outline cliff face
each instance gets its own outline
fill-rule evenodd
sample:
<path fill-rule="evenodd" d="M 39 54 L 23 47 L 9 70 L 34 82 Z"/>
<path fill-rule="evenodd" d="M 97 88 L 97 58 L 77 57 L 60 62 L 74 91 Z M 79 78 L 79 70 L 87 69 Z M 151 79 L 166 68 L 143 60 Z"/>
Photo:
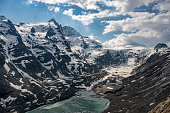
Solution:
<path fill-rule="evenodd" d="M 161 51 L 158 52 L 149 57 L 143 64 L 138 67 L 133 71 L 134 75 L 128 78 L 124 79 L 122 85 L 124 88 L 121 90 L 117 90 L 117 92 L 108 93 L 106 96 L 110 101 L 111 102 L 109 108 L 103 113 L 109 113 L 107 112 L 114 113 L 119 113 L 117 112 L 124 113 L 144 113 L 148 112 L 161 102 L 165 100 L 169 94 L 170 88 L 170 51 L 168 48 L 167 50 Z"/>

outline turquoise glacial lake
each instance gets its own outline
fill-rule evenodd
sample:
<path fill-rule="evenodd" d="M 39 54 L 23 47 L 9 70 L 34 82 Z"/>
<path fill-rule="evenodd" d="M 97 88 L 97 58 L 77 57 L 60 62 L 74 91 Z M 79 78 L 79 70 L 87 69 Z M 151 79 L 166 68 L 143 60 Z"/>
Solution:
<path fill-rule="evenodd" d="M 26 113 L 99 113 L 103 112 L 107 108 L 109 104 L 109 100 L 102 98 L 96 98 L 89 95 L 94 95 L 94 93 L 92 92 L 82 91 L 84 92 L 78 92 L 77 95 L 72 97 L 68 99 L 63 101 L 57 102 L 56 103 L 43 106 L 28 112 Z"/>

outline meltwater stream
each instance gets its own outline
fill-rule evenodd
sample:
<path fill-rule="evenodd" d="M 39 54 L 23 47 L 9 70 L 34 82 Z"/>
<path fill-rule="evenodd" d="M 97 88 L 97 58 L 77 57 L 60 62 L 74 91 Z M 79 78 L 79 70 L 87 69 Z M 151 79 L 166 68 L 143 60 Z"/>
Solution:
<path fill-rule="evenodd" d="M 95 93 L 91 92 L 84 91 L 82 92 L 78 92 L 77 95 L 70 98 L 66 100 L 62 101 L 56 103 L 43 106 L 28 112 L 29 113 L 100 113 L 106 109 L 107 109 L 107 108 L 109 104 L 109 100 L 101 98 L 95 98 L 89 95 L 93 95 Z"/>

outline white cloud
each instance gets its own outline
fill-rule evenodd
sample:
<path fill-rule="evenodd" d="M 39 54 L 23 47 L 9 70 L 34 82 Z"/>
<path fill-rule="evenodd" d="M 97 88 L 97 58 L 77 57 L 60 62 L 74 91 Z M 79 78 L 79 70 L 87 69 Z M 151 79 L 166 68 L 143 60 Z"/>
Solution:
<path fill-rule="evenodd" d="M 59 7 L 55 7 L 54 11 L 57 12 L 61 11 L 60 10 L 60 8 Z"/>
<path fill-rule="evenodd" d="M 90 39 L 94 40 L 94 36 L 92 35 L 88 36 Z"/>
<path fill-rule="evenodd" d="M 166 10 L 170 11 L 170 1 L 168 0 L 163 0 L 159 2 L 160 3 L 153 8 L 158 9 L 162 11 L 162 10 Z"/>
<path fill-rule="evenodd" d="M 33 4 L 33 1 L 32 0 L 28 0 L 27 3 L 29 4 Z"/>
<path fill-rule="evenodd" d="M 104 43 L 104 45 L 106 45 L 112 47 L 119 47 L 129 45 L 136 45 L 133 43 L 137 43 L 142 44 L 148 47 L 155 46 L 158 42 L 169 43 L 170 41 L 170 37 L 169 39 L 170 33 L 170 19 L 169 21 L 170 16 L 170 12 L 165 13 L 161 13 L 157 15 L 149 13 L 143 12 L 143 14 L 138 12 L 140 14 L 133 14 L 132 12 L 133 18 L 129 18 L 124 20 L 118 21 L 110 21 L 106 22 L 110 25 L 107 25 L 104 31 L 104 33 L 108 33 L 109 32 L 114 31 L 119 28 L 120 29 L 124 31 L 130 32 L 131 31 L 138 31 L 130 34 L 124 34 L 116 35 L 117 38 L 111 40 Z"/>
<path fill-rule="evenodd" d="M 31 4 L 35 2 L 40 2 L 48 4 L 53 4 L 53 5 L 57 4 L 61 6 L 66 6 L 75 5 L 83 9 L 88 10 L 96 10 L 100 12 L 96 13 L 88 14 L 85 13 L 81 15 L 73 15 L 73 13 L 71 12 L 69 12 L 70 14 L 67 13 L 67 11 L 65 11 L 62 13 L 72 17 L 72 19 L 80 21 L 85 25 L 88 25 L 94 22 L 94 19 L 99 18 L 109 17 L 113 17 L 119 15 L 124 15 L 128 12 L 134 11 L 132 10 L 135 8 L 144 5 L 148 5 L 150 3 L 154 1 L 159 1 L 157 0 L 29 0 L 29 1 Z M 98 3 L 103 4 L 110 7 L 116 7 L 116 10 L 118 11 L 108 10 L 103 10 L 97 5 Z M 52 9 L 52 7 L 48 9 L 52 10 L 51 9 L 58 13 L 59 9 L 59 8 Z M 69 9 L 68 11 L 74 11 Z"/>
<path fill-rule="evenodd" d="M 58 11 L 59 13 L 60 9 L 59 7 L 52 6 L 48 6 L 48 8 L 51 12 L 52 10 L 57 13 Z"/>
<path fill-rule="evenodd" d="M 73 14 L 74 9 L 68 9 L 70 10 L 66 10 L 62 13 L 69 16 L 70 16 L 74 15 Z"/>
<path fill-rule="evenodd" d="M 100 40 L 96 40 L 97 37 L 93 35 L 89 35 L 91 36 L 87 36 L 92 40 L 95 40 L 96 42 L 101 43 L 101 41 Z"/>
<path fill-rule="evenodd" d="M 75 10 L 71 9 L 68 9 L 70 10 L 66 10 L 62 13 L 71 17 L 72 17 L 73 20 L 77 20 L 81 22 L 85 25 L 88 25 L 94 22 L 93 20 L 96 18 L 98 18 L 111 17 L 116 16 L 122 14 L 118 12 L 113 12 L 109 10 L 105 10 L 101 11 L 98 13 L 86 13 L 83 15 L 73 15 L 73 11 Z"/>
<path fill-rule="evenodd" d="M 107 41 L 103 43 L 104 47 L 109 48 L 124 48 L 139 47 L 154 47 L 157 43 L 161 42 L 165 43 L 165 41 L 159 39 L 154 37 L 146 38 L 142 37 L 141 34 L 137 33 L 138 34 L 123 34 L 119 35 L 115 38 Z"/>
<path fill-rule="evenodd" d="M 135 8 L 143 5 L 147 5 L 152 2 L 158 0 L 29 0 L 30 3 L 36 2 L 40 2 L 48 4 L 53 4 L 53 5 L 57 4 L 62 6 L 66 6 L 75 5 L 83 9 L 88 10 L 96 10 L 100 12 L 96 13 L 88 14 L 85 13 L 81 15 L 73 15 L 73 13 L 72 12 L 68 12 L 70 13 L 69 15 L 66 10 L 62 13 L 72 17 L 72 19 L 80 21 L 85 25 L 88 25 L 94 22 L 94 19 L 99 18 L 109 17 L 113 17 L 119 15 L 124 15 L 128 12 L 130 11 L 130 12 Z M 103 10 L 97 5 L 98 3 L 103 4 L 110 7 L 116 7 L 116 10 L 118 11 L 108 10 Z M 59 8 L 53 10 L 56 12 L 60 11 L 59 10 Z M 70 9 L 67 11 L 72 11 Z M 50 8 L 49 8 L 50 10 L 52 9 Z"/>
<path fill-rule="evenodd" d="M 99 5 L 98 7 L 97 2 L 101 2 L 103 0 L 29 0 L 31 1 L 40 2 L 48 4 L 60 4 L 71 5 L 75 5 L 84 9 L 87 9 L 100 10 Z"/>
<path fill-rule="evenodd" d="M 150 5 L 148 4 L 151 3 L 155 1 L 159 1 L 157 0 L 105 0 L 102 2 L 104 2 L 106 6 L 112 6 L 116 7 L 116 9 L 122 12 L 128 12 L 133 11 L 134 8 L 139 7 L 145 5 L 146 6 Z"/>
<path fill-rule="evenodd" d="M 54 4 L 75 5 L 84 9 L 88 9 L 99 10 L 99 11 L 101 10 L 99 6 L 98 7 L 97 3 L 103 4 L 107 6 L 112 6 L 116 7 L 117 10 L 126 11 L 131 11 L 135 8 L 143 5 L 147 5 L 152 2 L 155 1 L 159 1 L 157 0 L 29 0 L 30 2 L 31 3 L 36 2 L 40 2 L 48 4 Z"/>
<path fill-rule="evenodd" d="M 104 21 L 102 22 L 109 24 L 106 26 L 105 27 L 103 34 L 105 34 L 112 31 L 121 30 L 127 32 L 136 32 L 134 31 L 141 29 L 139 28 L 143 27 L 143 25 L 148 23 L 149 21 L 150 23 L 150 19 L 154 17 L 155 15 L 154 13 L 142 12 L 128 12 L 130 13 L 126 13 L 128 14 L 133 18 L 122 19 L 124 20 L 113 21 L 115 20 L 109 21 Z"/>
<path fill-rule="evenodd" d="M 77 20 L 80 21 L 85 25 L 90 25 L 88 24 L 93 23 L 93 19 L 96 18 L 94 16 L 84 15 L 73 15 L 73 13 L 74 9 L 68 9 L 70 10 L 66 10 L 62 13 L 64 14 L 72 17 L 73 20 Z"/>
<path fill-rule="evenodd" d="M 29 0 L 30 5 L 31 4 L 35 3 L 40 2 L 52 5 L 56 4 L 63 7 L 71 5 L 75 5 L 85 10 L 96 10 L 99 12 L 95 13 L 83 13 L 79 15 L 74 15 L 74 9 L 72 9 L 66 10 L 62 13 L 69 16 L 74 20 L 81 21 L 84 25 L 88 25 L 94 22 L 94 19 L 98 18 L 113 17 L 121 15 L 129 15 L 132 17 L 120 20 L 104 20 L 101 22 L 103 22 L 109 25 L 106 25 L 103 34 L 105 34 L 114 31 L 120 30 L 124 32 L 133 32 L 129 34 L 127 34 L 123 33 L 118 35 L 115 35 L 117 38 L 111 40 L 104 43 L 104 45 L 110 46 L 114 47 L 114 46 L 118 47 L 123 46 L 138 45 L 142 44 L 148 46 L 154 46 L 156 43 L 161 42 L 165 42 L 169 43 L 170 41 L 170 37 L 169 39 L 170 33 L 170 0 Z M 153 2 L 157 2 L 157 5 L 156 5 L 152 8 L 160 11 L 158 14 L 146 12 L 133 12 L 135 7 L 139 7 L 144 5 L 147 6 Z M 109 7 L 114 7 L 117 9 L 115 10 L 106 9 L 104 10 L 102 9 L 97 5 L 98 3 L 103 4 Z M 60 9 L 56 7 L 49 7 L 49 10 L 53 10 L 57 13 Z"/>

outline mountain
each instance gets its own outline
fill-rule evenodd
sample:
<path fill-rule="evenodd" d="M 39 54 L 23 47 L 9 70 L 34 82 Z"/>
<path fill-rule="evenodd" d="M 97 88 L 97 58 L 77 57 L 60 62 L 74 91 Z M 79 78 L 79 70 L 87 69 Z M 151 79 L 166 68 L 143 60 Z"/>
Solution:
<path fill-rule="evenodd" d="M 69 26 L 64 26 L 63 28 L 63 32 L 64 36 L 78 37 L 82 35 L 73 28 Z"/>
<path fill-rule="evenodd" d="M 136 67 L 133 71 L 133 76 L 123 79 L 121 87 L 116 90 L 105 92 L 106 96 L 105 97 L 109 99 L 111 103 L 108 109 L 104 111 L 104 113 L 108 113 L 108 112 L 112 113 L 116 113 L 118 112 L 123 113 L 127 112 L 132 113 L 144 113 L 148 112 L 161 102 L 165 100 L 168 97 L 170 89 L 170 82 L 169 84 L 170 78 L 169 79 L 170 74 L 169 70 L 170 66 L 170 59 L 169 61 L 170 55 L 170 49 L 165 49 L 167 50 L 157 52 L 153 54 L 143 63 L 140 66 Z"/>
<path fill-rule="evenodd" d="M 0 16 L 0 79 L 0 112 L 5 113 L 10 112 L 14 112 L 23 113 L 45 104 L 52 103 L 66 99 L 72 97 L 77 91 L 82 90 L 92 90 L 98 93 L 95 89 L 96 87 L 101 86 L 98 89 L 105 87 L 105 89 L 98 92 L 104 95 L 111 91 L 113 92 L 111 88 L 106 87 L 116 87 L 117 90 L 123 89 L 122 84 L 122 79 L 124 84 L 131 78 L 126 78 L 132 75 L 131 72 L 135 68 L 134 75 L 138 76 L 139 70 L 143 71 L 144 70 L 139 68 L 139 67 L 145 64 L 151 56 L 156 51 L 144 47 L 136 49 L 135 48 L 121 49 L 106 49 L 101 43 L 90 38 L 86 36 L 83 36 L 73 28 L 68 26 L 63 27 L 54 20 L 56 19 L 52 19 L 45 23 L 24 23 L 14 24 L 9 20 L 3 16 Z M 150 65 L 149 62 L 146 66 Z"/>
<path fill-rule="evenodd" d="M 99 74 L 95 76 L 100 76 L 100 73 L 104 73 L 98 67 L 93 64 L 88 63 L 85 59 L 79 56 L 82 56 L 73 52 L 69 41 L 65 37 L 63 33 L 63 28 L 53 18 L 47 23 L 32 23 L 28 24 L 22 23 L 15 25 L 9 20 L 4 17 L 5 16 L 0 16 L 0 67 L 0 71 L 1 79 L 0 77 L 1 84 L 0 89 L 1 93 L 0 98 L 1 98 L 0 107 L 0 112 L 13 112 L 15 111 L 20 112 L 24 112 L 44 104 L 57 101 L 71 97 L 77 91 L 75 90 L 81 89 L 81 85 L 85 87 L 91 85 L 90 83 L 95 80 L 101 77 L 87 76 L 93 72 L 98 73 Z"/>
<path fill-rule="evenodd" d="M 168 46 L 167 45 L 163 43 L 161 43 L 157 44 L 154 48 L 154 50 L 158 51 L 159 49 L 168 48 Z"/>

